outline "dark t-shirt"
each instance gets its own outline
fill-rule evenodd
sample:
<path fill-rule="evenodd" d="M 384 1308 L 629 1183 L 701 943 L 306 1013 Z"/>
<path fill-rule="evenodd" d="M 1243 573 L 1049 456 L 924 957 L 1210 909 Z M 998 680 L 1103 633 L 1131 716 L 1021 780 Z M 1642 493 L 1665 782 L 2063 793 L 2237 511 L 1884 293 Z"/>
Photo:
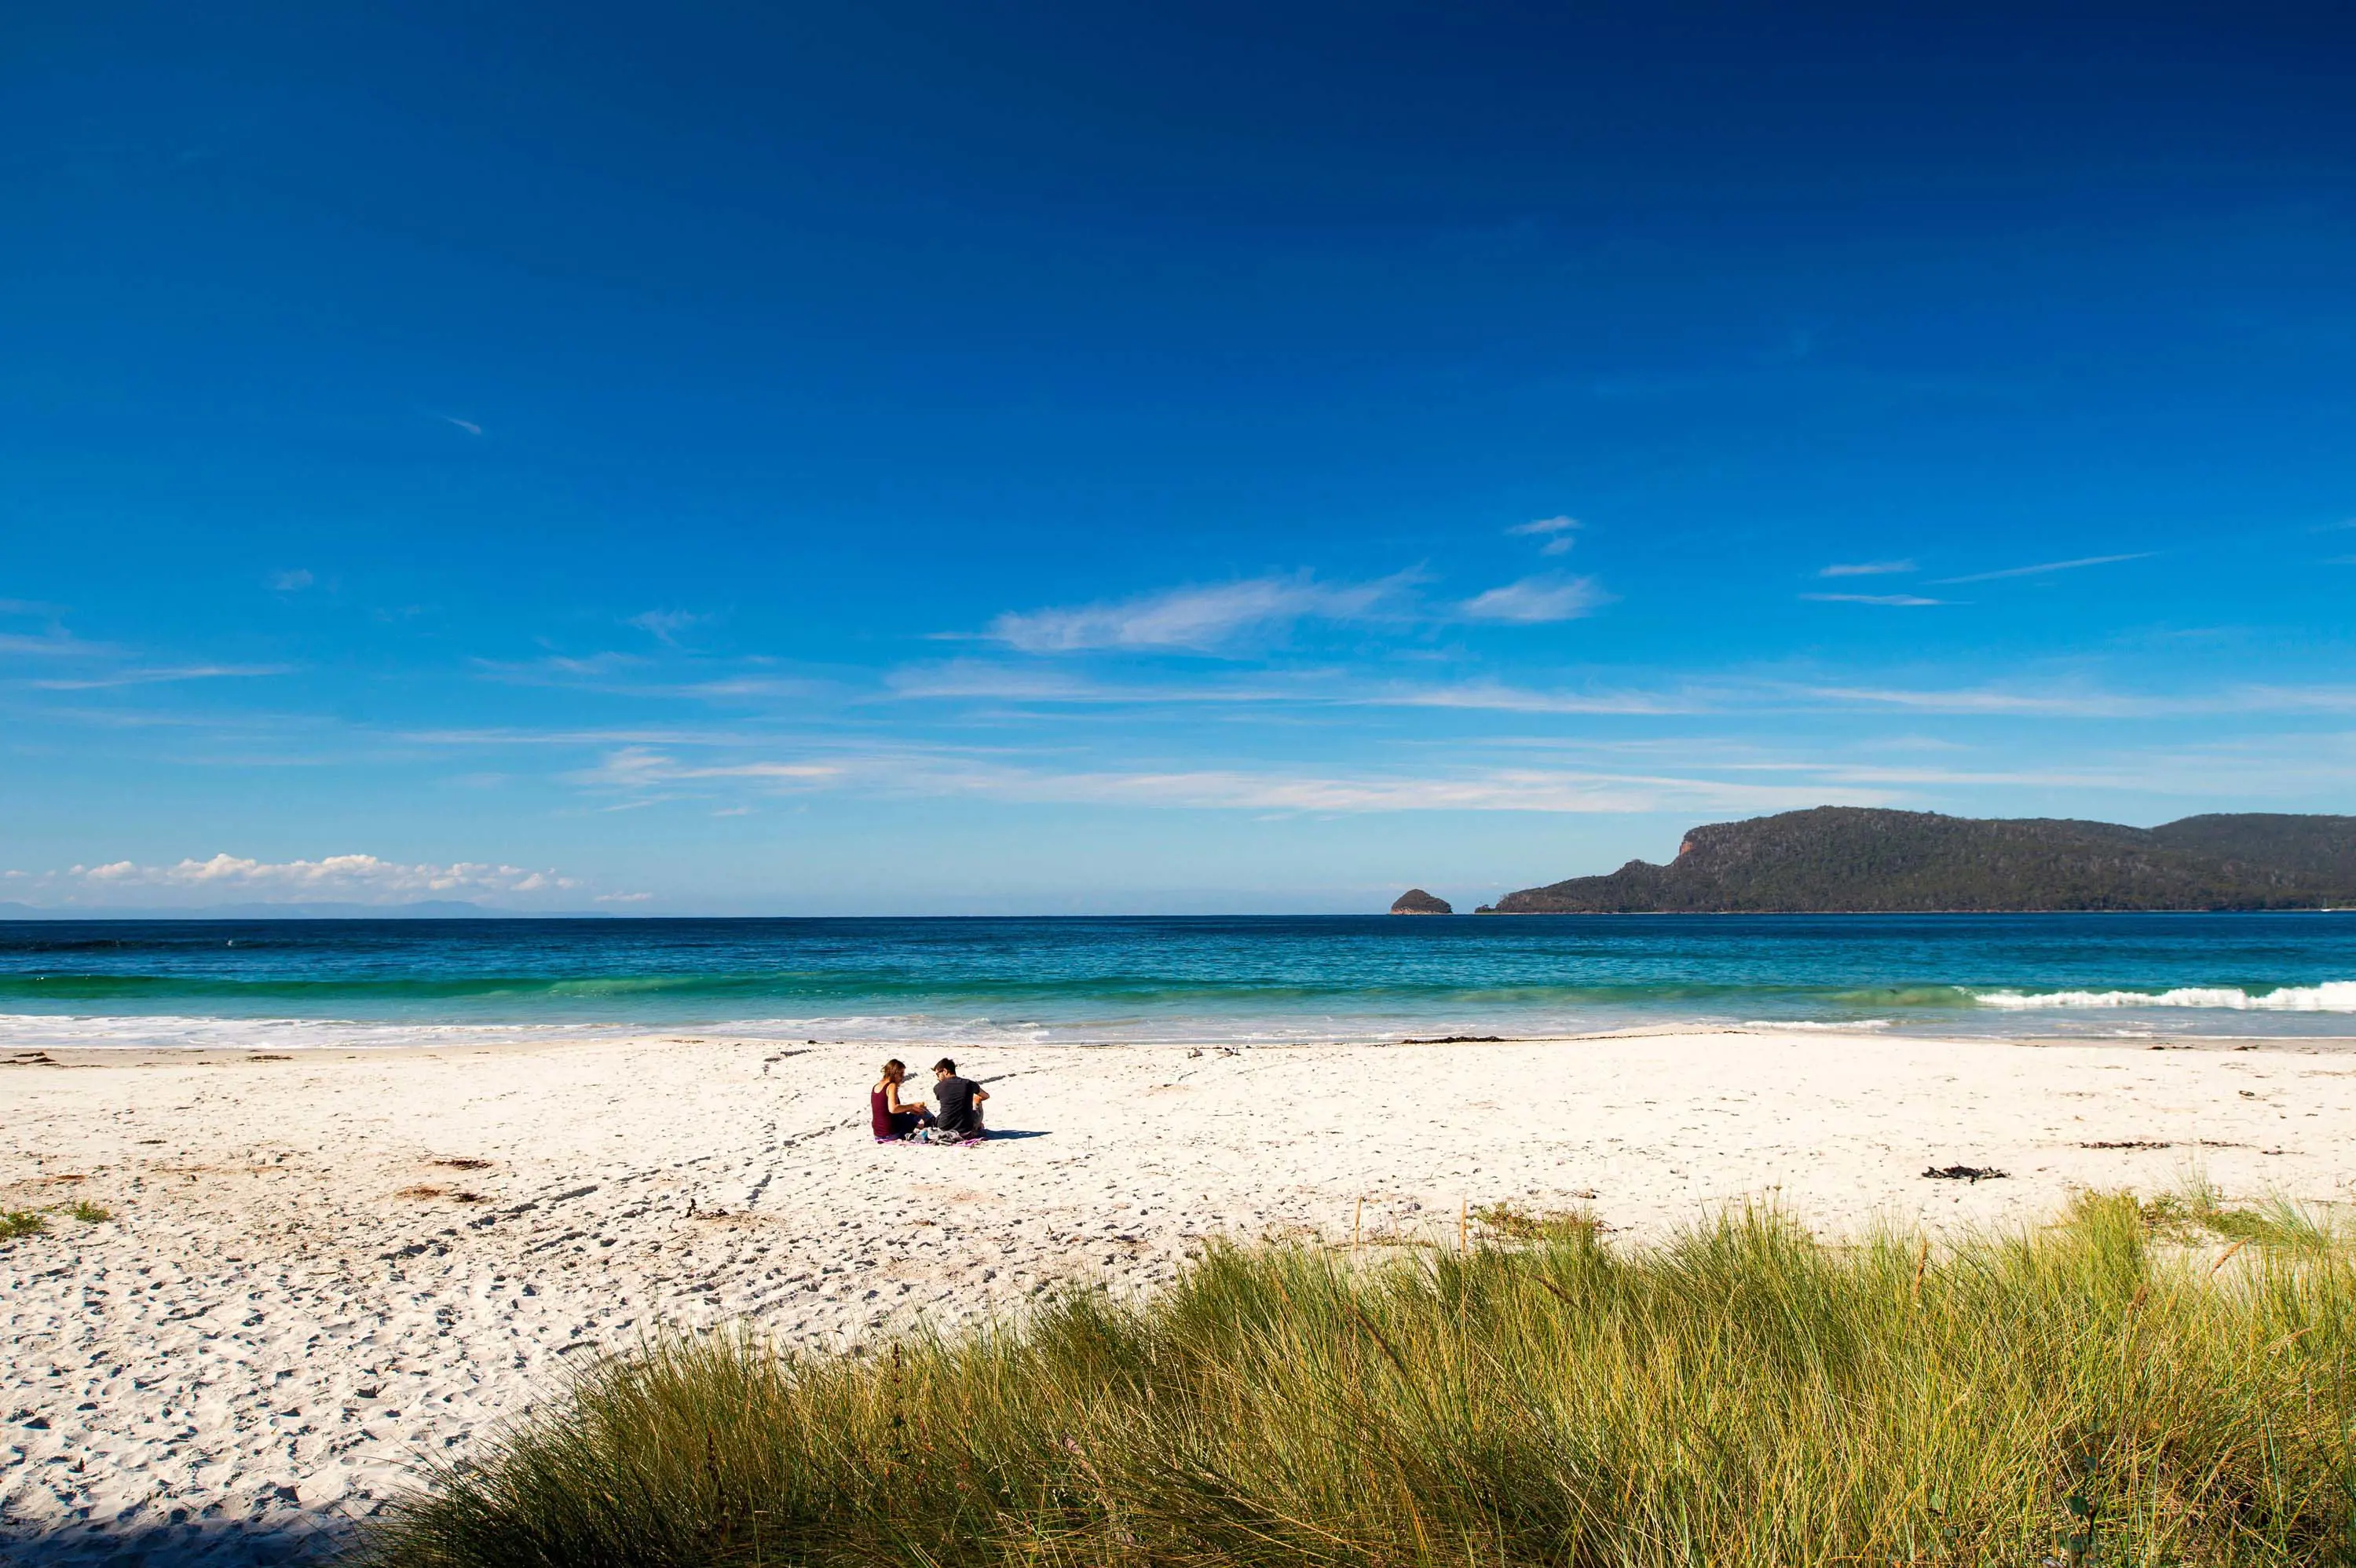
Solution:
<path fill-rule="evenodd" d="M 937 1125 L 946 1131 L 963 1133 L 976 1130 L 978 1119 L 973 1099 L 978 1086 L 972 1082 L 958 1076 L 951 1076 L 935 1083 L 933 1093 L 939 1106 Z"/>

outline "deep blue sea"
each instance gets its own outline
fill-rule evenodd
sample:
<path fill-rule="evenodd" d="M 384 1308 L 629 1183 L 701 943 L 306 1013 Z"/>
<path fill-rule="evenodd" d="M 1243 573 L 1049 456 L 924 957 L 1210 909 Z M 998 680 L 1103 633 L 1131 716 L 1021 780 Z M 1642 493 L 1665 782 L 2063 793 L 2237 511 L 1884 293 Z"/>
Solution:
<path fill-rule="evenodd" d="M 1253 1041 L 1584 1033 L 1692 1022 L 1876 1032 L 2124 1036 L 2356 1035 L 2356 914 L 561 920 L 0 923 L 0 1048 L 98 1044 L 343 1046 L 648 1030 L 883 1042 Z"/>

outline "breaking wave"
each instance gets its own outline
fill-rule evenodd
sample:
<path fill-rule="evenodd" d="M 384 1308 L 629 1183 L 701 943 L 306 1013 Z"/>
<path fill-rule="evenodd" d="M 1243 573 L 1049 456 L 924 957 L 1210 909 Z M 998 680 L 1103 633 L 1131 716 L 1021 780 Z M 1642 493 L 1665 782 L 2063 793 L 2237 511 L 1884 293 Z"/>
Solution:
<path fill-rule="evenodd" d="M 2184 987 L 2153 993 L 2126 990 L 2073 990 L 2035 994 L 2007 990 L 1980 993 L 1975 997 L 1978 1006 L 2003 1009 L 2106 1008 L 2167 1008 L 2281 1012 L 2356 1013 L 2356 981 L 2333 981 L 2313 986 L 2278 987 L 2253 992 L 2237 987 Z"/>

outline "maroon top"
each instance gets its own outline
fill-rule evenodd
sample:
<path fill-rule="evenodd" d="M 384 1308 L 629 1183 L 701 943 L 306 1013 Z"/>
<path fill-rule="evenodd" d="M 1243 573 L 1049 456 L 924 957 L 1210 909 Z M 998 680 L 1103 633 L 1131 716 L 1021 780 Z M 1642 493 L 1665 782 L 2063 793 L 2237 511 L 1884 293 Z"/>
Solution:
<path fill-rule="evenodd" d="M 899 1132 L 889 1106 L 889 1100 L 885 1091 L 871 1091 L 871 1111 L 873 1135 L 879 1138 L 897 1138 Z"/>

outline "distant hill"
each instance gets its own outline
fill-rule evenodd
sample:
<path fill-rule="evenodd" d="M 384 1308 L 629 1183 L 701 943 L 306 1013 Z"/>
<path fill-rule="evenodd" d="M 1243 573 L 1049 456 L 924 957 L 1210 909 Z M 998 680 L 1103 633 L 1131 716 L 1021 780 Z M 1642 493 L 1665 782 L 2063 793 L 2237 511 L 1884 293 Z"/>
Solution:
<path fill-rule="evenodd" d="M 1828 806 L 1691 829 L 1665 867 L 1634 859 L 1610 875 L 1584 877 L 1511 893 L 1480 913 L 2200 911 L 2356 907 L 2356 816 L 2247 814 L 2197 816 L 2148 829 L 2070 819 L 1972 819 L 1926 813 Z"/>

